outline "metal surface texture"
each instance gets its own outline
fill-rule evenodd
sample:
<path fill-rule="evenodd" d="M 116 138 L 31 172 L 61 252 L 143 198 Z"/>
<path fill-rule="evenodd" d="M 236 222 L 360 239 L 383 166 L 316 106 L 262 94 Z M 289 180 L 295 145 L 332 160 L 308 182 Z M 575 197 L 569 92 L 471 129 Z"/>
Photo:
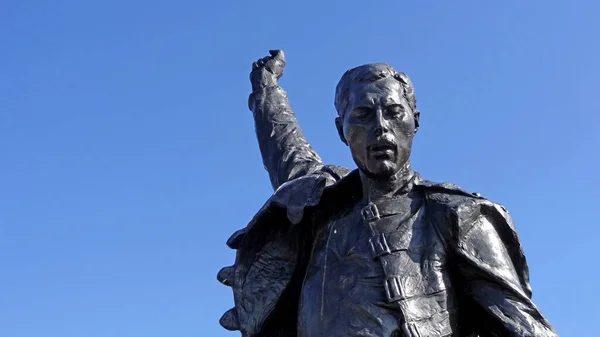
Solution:
<path fill-rule="evenodd" d="M 278 84 L 285 67 L 284 51 L 276 50 L 253 64 L 250 76 L 252 91 L 248 103 L 254 117 L 257 137 L 264 164 L 275 192 L 246 227 L 233 234 L 226 244 L 237 251 L 235 265 L 221 269 L 216 278 L 233 290 L 235 306 L 223 315 L 220 322 L 227 330 L 239 330 L 244 337 L 359 337 L 523 336 L 549 337 L 558 335 L 532 301 L 527 264 L 512 220 L 504 207 L 454 185 L 428 182 L 410 167 L 412 139 L 420 126 L 413 85 L 408 77 L 386 64 L 368 64 L 348 70 L 342 77 L 336 89 L 335 105 L 338 115 L 335 121 L 341 141 L 347 145 L 358 168 L 352 171 L 342 167 L 324 164 L 306 140 L 290 107 L 286 93 Z"/>

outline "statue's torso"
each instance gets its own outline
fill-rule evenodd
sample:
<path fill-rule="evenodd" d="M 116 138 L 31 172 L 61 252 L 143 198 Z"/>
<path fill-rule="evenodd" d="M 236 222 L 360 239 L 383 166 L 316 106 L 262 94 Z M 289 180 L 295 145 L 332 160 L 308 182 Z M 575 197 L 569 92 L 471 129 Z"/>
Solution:
<path fill-rule="evenodd" d="M 435 229 L 427 213 L 426 204 L 421 195 L 414 193 L 408 197 L 377 203 L 373 206 L 357 205 L 351 210 L 332 219 L 317 232 L 315 244 L 302 289 L 299 312 L 299 337 L 330 336 L 408 337 L 443 336 L 452 335 L 455 307 L 446 266 L 446 253 L 442 236 Z"/>

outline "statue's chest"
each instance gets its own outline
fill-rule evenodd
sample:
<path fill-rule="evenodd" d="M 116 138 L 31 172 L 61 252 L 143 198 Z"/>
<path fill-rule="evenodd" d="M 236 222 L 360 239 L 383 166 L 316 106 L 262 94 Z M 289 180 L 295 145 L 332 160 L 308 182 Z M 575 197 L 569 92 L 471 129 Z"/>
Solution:
<path fill-rule="evenodd" d="M 426 294 L 444 289 L 442 282 L 446 261 L 446 254 L 443 240 L 428 216 L 426 208 L 420 199 L 405 199 L 386 200 L 361 207 L 357 207 L 346 215 L 330 223 L 318 236 L 313 257 L 313 271 L 320 270 L 327 281 L 338 283 L 340 289 L 362 284 L 371 285 L 376 288 L 383 288 L 386 302 L 392 302 L 412 296 Z"/>
<path fill-rule="evenodd" d="M 444 289 L 444 276 L 445 254 L 443 243 L 430 222 L 420 200 L 392 200 L 386 203 L 371 204 L 366 207 L 357 207 L 343 216 L 331 222 L 318 233 L 303 287 L 301 305 L 301 320 L 307 326 L 319 327 L 320 334 L 340 327 L 365 326 L 370 322 L 385 322 L 372 327 L 372 331 L 379 330 L 381 336 L 391 335 L 400 328 L 406 318 L 399 301 L 412 297 L 435 293 Z"/>

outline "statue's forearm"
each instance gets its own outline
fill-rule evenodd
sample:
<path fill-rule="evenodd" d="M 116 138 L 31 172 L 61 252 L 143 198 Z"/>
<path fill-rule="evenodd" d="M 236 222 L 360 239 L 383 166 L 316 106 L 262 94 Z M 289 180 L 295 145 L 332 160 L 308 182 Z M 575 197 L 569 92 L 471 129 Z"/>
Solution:
<path fill-rule="evenodd" d="M 535 305 L 529 300 L 520 299 L 519 296 L 490 282 L 478 281 L 470 284 L 469 291 L 477 304 L 480 305 L 485 314 L 482 323 L 486 325 L 478 331 L 480 336 L 511 336 L 534 337 L 559 337 L 550 324 Z"/>
<path fill-rule="evenodd" d="M 253 92 L 250 96 L 249 107 L 253 112 L 257 137 L 264 165 L 269 174 L 273 188 L 277 189 L 281 184 L 298 177 L 311 173 L 322 166 L 322 160 L 307 142 L 291 109 L 288 101 L 286 92 L 280 87 L 275 85 L 262 88 Z"/>

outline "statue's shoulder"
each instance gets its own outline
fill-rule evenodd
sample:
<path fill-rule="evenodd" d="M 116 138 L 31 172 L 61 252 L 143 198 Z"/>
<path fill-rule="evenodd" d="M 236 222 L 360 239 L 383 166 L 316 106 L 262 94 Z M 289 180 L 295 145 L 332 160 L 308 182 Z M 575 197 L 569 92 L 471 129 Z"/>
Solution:
<path fill-rule="evenodd" d="M 424 190 L 425 196 L 433 210 L 433 214 L 439 217 L 435 223 L 441 231 L 448 238 L 456 242 L 455 246 L 459 253 L 468 258 L 479 268 L 489 274 L 496 279 L 502 280 L 509 288 L 525 297 L 531 298 L 528 267 L 514 223 L 508 211 L 503 205 L 490 200 L 477 193 L 467 191 L 453 184 L 427 182 L 423 181 L 420 185 Z"/>
<path fill-rule="evenodd" d="M 424 180 L 420 180 L 417 184 L 423 191 L 428 201 L 432 204 L 446 209 L 447 211 L 456 212 L 465 208 L 470 209 L 477 208 L 482 205 L 497 206 L 502 208 L 504 207 L 482 196 L 480 193 L 468 191 L 455 184 L 445 182 L 441 183 Z"/>
<path fill-rule="evenodd" d="M 295 224 L 301 221 L 304 211 L 307 207 L 314 207 L 320 203 L 324 191 L 329 188 L 335 188 L 335 185 L 351 172 L 349 169 L 340 166 L 330 165 L 324 165 L 313 173 L 294 179 L 283 184 L 278 188 L 267 202 L 265 206 L 268 208 L 275 207 L 280 207 L 286 209 L 290 221 Z"/>
<path fill-rule="evenodd" d="M 335 188 L 336 184 L 349 174 L 352 171 L 344 167 L 332 165 L 324 165 L 313 173 L 300 177 L 282 184 L 265 203 L 246 227 L 235 232 L 227 241 L 227 245 L 235 249 L 239 248 L 243 239 L 253 232 L 259 236 L 264 236 L 264 232 L 255 228 L 265 226 L 255 226 L 261 224 L 268 224 L 270 228 L 288 223 L 297 224 L 302 220 L 306 208 L 318 205 L 325 190 Z M 288 221 L 281 219 L 270 221 L 274 214 L 282 215 L 279 211 L 283 211 Z"/>
<path fill-rule="evenodd" d="M 454 184 L 446 183 L 438 183 L 427 181 L 423 181 L 418 184 L 423 190 L 426 198 L 429 204 L 439 216 L 443 217 L 439 223 L 448 223 L 456 233 L 458 235 L 466 233 L 473 227 L 479 224 L 482 219 L 494 224 L 495 229 L 504 233 L 512 233 L 506 237 L 512 236 L 516 237 L 514 225 L 507 209 L 502 205 L 486 198 L 475 192 L 470 192 L 465 190 Z"/>
<path fill-rule="evenodd" d="M 464 189 L 455 184 L 450 183 L 446 182 L 435 182 L 427 180 L 422 179 L 417 182 L 417 186 L 423 189 L 427 196 L 432 199 L 436 200 L 445 201 L 466 199 L 475 199 L 484 200 L 486 199 L 476 192 L 471 192 Z"/>
<path fill-rule="evenodd" d="M 333 165 L 323 165 L 309 174 L 297 178 L 286 182 L 277 188 L 273 195 L 277 200 L 286 200 L 292 197 L 292 194 L 301 194 L 297 197 L 307 196 L 307 193 L 311 190 L 319 190 L 318 186 L 326 187 L 331 185 L 342 179 L 344 177 L 352 171 L 344 167 Z"/>

